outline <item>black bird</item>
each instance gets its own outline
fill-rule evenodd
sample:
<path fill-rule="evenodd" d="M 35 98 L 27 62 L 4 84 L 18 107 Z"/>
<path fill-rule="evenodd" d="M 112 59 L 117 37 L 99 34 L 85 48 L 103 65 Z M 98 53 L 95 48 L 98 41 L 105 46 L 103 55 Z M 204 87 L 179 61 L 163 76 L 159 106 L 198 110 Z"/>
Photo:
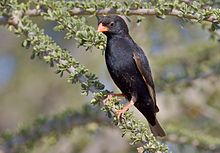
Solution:
<path fill-rule="evenodd" d="M 107 37 L 107 43 L 105 53 L 105 58 L 107 67 L 110 74 L 113 80 L 122 92 L 122 94 L 130 101 L 124 107 L 123 109 L 118 111 L 119 118 L 123 114 L 133 105 L 137 106 L 136 107 L 145 117 L 148 120 L 151 131 L 154 136 L 158 136 L 162 137 L 166 135 L 156 118 L 156 114 L 159 110 L 156 104 L 156 97 L 154 83 L 152 77 L 151 70 L 147 59 L 143 51 L 134 41 L 129 34 L 129 32 L 126 22 L 119 16 L 113 15 L 111 16 L 105 16 L 100 18 L 98 24 L 98 31 L 104 33 Z"/>

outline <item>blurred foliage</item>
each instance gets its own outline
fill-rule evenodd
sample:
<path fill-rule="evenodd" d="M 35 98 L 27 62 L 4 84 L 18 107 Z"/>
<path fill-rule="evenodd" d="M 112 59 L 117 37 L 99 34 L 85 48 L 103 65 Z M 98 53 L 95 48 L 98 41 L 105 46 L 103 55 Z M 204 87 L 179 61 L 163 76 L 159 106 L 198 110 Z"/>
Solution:
<path fill-rule="evenodd" d="M 109 91 L 105 90 L 104 86 L 92 72 L 97 74 L 108 88 L 113 89 L 107 78 L 102 71 L 106 71 L 103 62 L 99 52 L 86 53 L 73 51 L 72 41 L 63 39 L 75 39 L 74 46 L 83 47 L 77 50 L 94 50 L 99 49 L 103 51 L 106 38 L 95 30 L 96 22 L 95 15 L 114 13 L 118 14 L 127 15 L 132 37 L 146 50 L 150 60 L 158 93 L 158 101 L 160 109 L 159 117 L 163 119 L 168 136 L 164 141 L 168 146 L 169 150 L 175 152 L 219 152 L 219 115 L 220 107 L 218 102 L 219 96 L 219 51 L 220 47 L 218 42 L 219 36 L 219 26 L 220 14 L 218 1 L 205 0 L 197 1 L 184 0 L 166 1 L 106 1 L 102 0 L 72 1 L 33 0 L 27 1 L 5 0 L 0 3 L 0 24 L 7 25 L 8 29 L 14 31 L 16 35 L 21 37 L 23 47 L 33 49 L 31 58 L 40 57 L 34 61 L 29 61 L 27 55 L 18 52 L 21 48 L 17 47 L 21 42 L 14 42 L 15 38 L 8 33 L 2 28 L 1 35 L 6 36 L 1 39 L 2 50 L 10 49 L 0 54 L 9 63 L 0 62 L 2 66 L 2 73 L 9 69 L 8 79 L 0 91 L 1 97 L 1 106 L 0 131 L 16 129 L 16 124 L 20 124 L 17 133 L 5 132 L 0 140 L 2 149 L 7 152 L 9 148 L 22 152 L 62 152 L 59 148 L 64 147 L 65 152 L 136 152 L 136 148 L 141 152 L 155 152 L 159 150 L 163 152 L 167 151 L 165 146 L 157 141 L 148 131 L 143 123 L 134 119 L 132 111 L 127 112 L 123 121 L 119 122 L 114 116 L 114 110 L 123 107 L 118 103 L 118 99 L 114 99 L 102 108 L 102 100 Z M 94 135 L 102 135 L 98 138 L 103 139 L 101 130 L 105 129 L 106 120 L 102 118 L 101 122 L 96 122 L 99 113 L 89 114 L 90 110 L 83 111 L 83 109 L 77 111 L 80 115 L 76 117 L 75 110 L 81 109 L 81 102 L 90 100 L 79 95 L 79 86 L 74 90 L 68 85 L 64 84 L 52 74 L 41 60 L 46 61 L 51 67 L 55 67 L 56 73 L 65 78 L 71 83 L 79 83 L 83 94 L 95 93 L 91 102 L 95 105 L 101 105 L 102 110 L 113 119 L 113 123 L 119 127 L 126 138 L 130 138 L 131 144 L 134 148 L 122 144 L 115 150 L 111 151 L 112 146 L 98 145 L 91 142 Z M 32 122 L 32 126 L 26 126 L 38 115 L 51 115 L 73 106 L 74 109 L 57 115 L 51 120 L 46 117 Z M 138 14 L 142 16 L 130 17 L 134 10 L 147 9 L 154 12 L 150 14 Z M 53 121 L 58 124 L 50 124 L 49 133 L 45 133 L 40 129 L 44 125 Z M 69 121 L 65 122 L 69 115 L 74 117 L 74 121 L 78 126 L 72 127 Z M 34 133 L 38 135 L 33 139 L 27 138 Z M 153 15 L 157 17 L 145 17 L 143 15 Z M 79 124 L 86 120 L 86 126 Z M 105 8 L 112 8 L 108 13 Z M 50 28 L 61 33 L 52 32 Z M 167 16 L 175 16 L 179 18 L 172 18 Z M 106 139 L 106 144 L 112 135 Z M 30 18 L 33 16 L 41 16 L 36 18 Z M 73 58 L 72 55 L 77 58 L 80 62 Z M 39 130 L 35 133 L 32 129 Z M 59 127 L 63 132 L 59 133 Z M 100 13 L 102 8 L 104 12 Z"/>

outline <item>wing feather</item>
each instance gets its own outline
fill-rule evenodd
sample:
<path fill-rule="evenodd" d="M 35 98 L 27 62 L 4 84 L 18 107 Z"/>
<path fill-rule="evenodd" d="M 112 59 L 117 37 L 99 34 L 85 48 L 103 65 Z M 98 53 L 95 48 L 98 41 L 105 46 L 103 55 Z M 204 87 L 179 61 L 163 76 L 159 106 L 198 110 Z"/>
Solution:
<path fill-rule="evenodd" d="M 159 110 L 157 106 L 156 105 L 156 96 L 155 89 L 151 73 L 150 68 L 148 63 L 145 62 L 148 60 L 142 59 L 144 58 L 140 56 L 137 52 L 133 52 L 133 58 L 138 69 L 143 78 L 143 79 L 145 82 L 147 88 L 149 92 L 149 94 L 151 98 L 155 104 L 155 108 L 157 113 Z M 144 56 L 145 58 L 145 55 Z"/>

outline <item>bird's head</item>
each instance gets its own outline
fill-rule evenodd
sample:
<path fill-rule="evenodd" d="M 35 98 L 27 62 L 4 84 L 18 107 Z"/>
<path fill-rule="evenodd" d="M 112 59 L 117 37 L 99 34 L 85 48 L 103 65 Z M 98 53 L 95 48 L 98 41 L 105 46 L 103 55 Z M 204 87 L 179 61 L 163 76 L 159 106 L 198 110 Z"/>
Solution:
<path fill-rule="evenodd" d="M 128 34 L 128 28 L 126 23 L 120 16 L 112 15 L 110 16 L 105 16 L 100 18 L 98 22 L 98 30 L 99 32 L 103 32 L 104 34 L 108 36 L 111 35 L 119 35 Z"/>

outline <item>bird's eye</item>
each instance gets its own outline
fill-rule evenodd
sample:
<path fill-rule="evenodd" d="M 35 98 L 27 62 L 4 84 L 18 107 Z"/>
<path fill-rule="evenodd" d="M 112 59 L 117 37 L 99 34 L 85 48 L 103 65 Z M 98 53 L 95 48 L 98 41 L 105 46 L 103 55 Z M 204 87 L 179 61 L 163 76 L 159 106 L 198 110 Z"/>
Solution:
<path fill-rule="evenodd" d="M 109 25 L 112 27 L 113 25 L 114 27 L 114 22 L 111 22 Z"/>

